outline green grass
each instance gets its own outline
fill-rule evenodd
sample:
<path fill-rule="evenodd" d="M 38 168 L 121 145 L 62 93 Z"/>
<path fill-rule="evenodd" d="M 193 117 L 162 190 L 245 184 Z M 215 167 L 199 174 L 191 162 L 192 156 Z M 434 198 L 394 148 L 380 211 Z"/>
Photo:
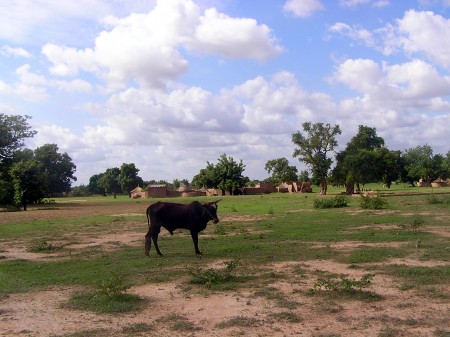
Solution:
<path fill-rule="evenodd" d="M 426 231 L 428 226 L 448 226 L 449 204 L 441 203 L 431 204 L 427 202 L 428 195 L 400 196 L 388 196 L 386 209 L 361 211 L 357 198 L 350 198 L 346 208 L 314 209 L 314 201 L 319 197 L 317 192 L 310 194 L 276 194 L 257 196 L 222 197 L 219 207 L 219 218 L 243 216 L 247 219 L 254 217 L 253 221 L 222 221 L 218 225 L 210 224 L 200 236 L 199 245 L 204 254 L 201 259 L 195 256 L 192 241 L 187 231 L 176 231 L 174 236 L 160 237 L 159 244 L 164 256 L 158 258 L 153 247 L 149 258 L 143 255 L 143 246 L 118 245 L 114 251 L 105 252 L 100 248 L 69 249 L 67 243 L 77 242 L 79 236 L 101 236 L 107 233 L 120 233 L 125 228 L 141 232 L 143 240 L 147 228 L 145 214 L 133 216 L 118 216 L 100 215 L 75 218 L 64 218 L 24 222 L 0 223 L 0 241 L 15 245 L 24 243 L 29 246 L 35 241 L 46 244 L 41 246 L 49 249 L 56 239 L 64 242 L 57 252 L 62 258 L 35 261 L 0 259 L 0 295 L 44 289 L 53 285 L 80 285 L 88 288 L 97 285 L 104 276 L 116 272 L 121 272 L 129 276 L 130 285 L 172 281 L 189 277 L 187 266 L 207 270 L 208 263 L 217 260 L 239 260 L 242 265 L 236 282 L 245 284 L 249 277 L 255 277 L 253 270 L 272 262 L 322 260 L 342 261 L 351 264 L 367 264 L 387 261 L 393 257 L 399 258 L 414 255 L 425 260 L 450 261 L 449 240 Z M 105 204 L 130 205 L 137 201 L 121 196 L 116 199 L 109 197 L 55 199 L 54 208 L 82 207 L 86 203 L 100 206 Z M 426 216 L 426 221 L 418 232 L 403 230 L 397 226 L 410 223 L 415 215 Z M 331 249 L 331 244 L 343 241 L 361 241 L 361 246 L 350 251 Z M 394 186 L 392 190 L 382 190 L 383 193 L 422 192 L 426 190 Z M 398 248 L 364 246 L 365 243 L 403 242 Z M 144 207 L 155 200 L 139 200 Z M 170 201 L 187 202 L 191 199 L 164 199 Z M 199 197 L 200 201 L 210 201 L 218 198 Z M 421 248 L 415 247 L 417 240 L 421 240 Z M 87 199 L 82 203 L 75 200 Z"/>

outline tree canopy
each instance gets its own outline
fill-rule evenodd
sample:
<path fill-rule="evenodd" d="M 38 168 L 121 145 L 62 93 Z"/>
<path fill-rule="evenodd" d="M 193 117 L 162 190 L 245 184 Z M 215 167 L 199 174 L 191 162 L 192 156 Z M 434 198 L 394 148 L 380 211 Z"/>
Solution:
<path fill-rule="evenodd" d="M 359 184 L 364 184 L 375 181 L 381 181 L 384 172 L 386 179 L 393 179 L 386 175 L 386 170 L 395 165 L 389 161 L 390 167 L 387 160 L 396 154 L 389 154 L 389 150 L 385 149 L 383 151 L 384 142 L 383 138 L 377 136 L 376 129 L 361 125 L 358 127 L 358 133 L 348 142 L 346 148 L 336 155 L 337 164 L 332 173 L 332 178 L 333 182 L 346 185 L 346 194 L 353 194 L 355 183 L 357 186 L 357 190 L 359 190 Z"/>
<path fill-rule="evenodd" d="M 59 153 L 57 144 L 46 144 L 34 150 L 34 158 L 41 164 L 43 172 L 47 173 L 47 194 L 50 195 L 57 194 L 70 191 L 72 182 L 78 179 L 74 176 L 76 169 L 76 167 L 67 153 Z"/>
<path fill-rule="evenodd" d="M 276 185 L 278 185 L 284 182 L 292 181 L 296 181 L 298 178 L 298 172 L 296 166 L 290 166 L 288 159 L 284 158 L 279 158 L 267 161 L 265 165 L 265 170 L 272 176 L 268 179 Z"/>
<path fill-rule="evenodd" d="M 333 150 L 337 146 L 336 135 L 342 134 L 339 125 L 333 126 L 333 127 L 329 124 L 318 123 L 312 124 L 309 122 L 302 123 L 303 133 L 299 131 L 292 135 L 292 142 L 298 147 L 294 149 L 293 157 L 297 157 L 301 161 L 310 166 L 314 178 L 318 180 L 320 184 L 320 194 L 325 196 L 327 189 L 327 175 L 332 163 L 332 159 L 328 157 L 328 153 Z"/>
<path fill-rule="evenodd" d="M 238 189 L 244 187 L 249 181 L 248 177 L 242 176 L 245 169 L 245 166 L 241 159 L 239 163 L 232 158 L 233 157 L 222 154 L 218 159 L 218 161 L 216 165 L 207 162 L 207 167 L 203 169 L 193 178 L 192 183 L 195 187 L 215 188 L 225 190 L 232 194 Z"/>
<path fill-rule="evenodd" d="M 24 146 L 24 139 L 32 137 L 38 132 L 31 130 L 31 128 L 28 124 L 27 120 L 31 118 L 30 116 L 11 115 L 7 115 L 0 113 L 0 162 L 7 158 L 11 158 L 14 153 L 19 149 Z"/>

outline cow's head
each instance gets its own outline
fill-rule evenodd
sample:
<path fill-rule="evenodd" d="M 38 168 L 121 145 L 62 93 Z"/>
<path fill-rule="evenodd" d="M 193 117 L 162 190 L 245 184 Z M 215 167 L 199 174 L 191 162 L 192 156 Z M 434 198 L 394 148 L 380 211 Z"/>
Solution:
<path fill-rule="evenodd" d="M 202 204 L 202 206 L 206 208 L 208 214 L 213 222 L 214 223 L 218 223 L 219 221 L 219 219 L 217 215 L 218 205 L 217 206 L 218 202 L 222 199 L 219 199 L 219 200 Z"/>

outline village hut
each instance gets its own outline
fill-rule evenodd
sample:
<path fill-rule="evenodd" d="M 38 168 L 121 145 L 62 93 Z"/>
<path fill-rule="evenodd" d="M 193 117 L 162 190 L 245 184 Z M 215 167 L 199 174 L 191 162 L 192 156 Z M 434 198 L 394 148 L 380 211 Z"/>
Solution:
<path fill-rule="evenodd" d="M 131 191 L 130 192 L 130 198 L 136 199 L 137 198 L 145 198 L 146 196 L 146 192 L 139 186 L 136 187 L 136 188 Z"/>

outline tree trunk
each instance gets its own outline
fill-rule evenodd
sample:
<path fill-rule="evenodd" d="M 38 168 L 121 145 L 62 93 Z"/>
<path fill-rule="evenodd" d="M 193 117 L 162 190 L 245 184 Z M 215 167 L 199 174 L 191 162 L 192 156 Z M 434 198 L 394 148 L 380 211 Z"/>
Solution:
<path fill-rule="evenodd" d="M 327 182 L 328 181 L 324 180 L 320 182 L 320 195 L 326 195 L 327 191 Z"/>
<path fill-rule="evenodd" d="M 350 195 L 354 194 L 354 185 L 355 184 L 351 183 L 352 184 L 348 183 L 345 185 L 346 191 L 346 195 Z"/>

